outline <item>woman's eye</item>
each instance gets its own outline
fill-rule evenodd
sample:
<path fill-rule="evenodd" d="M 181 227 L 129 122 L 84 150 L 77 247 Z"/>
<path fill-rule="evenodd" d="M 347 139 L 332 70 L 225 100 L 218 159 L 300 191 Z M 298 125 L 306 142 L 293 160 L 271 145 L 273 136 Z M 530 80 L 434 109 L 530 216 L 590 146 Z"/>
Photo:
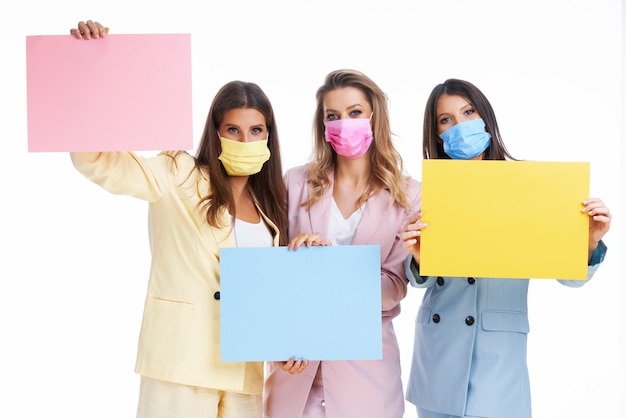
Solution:
<path fill-rule="evenodd" d="M 350 116 L 353 118 L 358 118 L 363 112 L 360 110 L 352 110 L 354 111 L 350 112 Z"/>
<path fill-rule="evenodd" d="M 327 114 L 326 119 L 329 120 L 334 120 L 338 119 L 338 115 L 334 114 Z"/>
<path fill-rule="evenodd" d="M 258 127 L 254 128 L 252 128 L 252 133 L 255 134 L 259 134 L 263 132 L 263 129 Z"/>
<path fill-rule="evenodd" d="M 464 113 L 469 116 L 475 113 L 475 110 L 473 109 L 469 109 Z"/>
<path fill-rule="evenodd" d="M 233 134 L 237 134 L 239 132 L 237 128 L 233 127 L 229 127 L 228 130 L 229 133 Z"/>
<path fill-rule="evenodd" d="M 447 124 L 450 120 L 451 119 L 446 117 L 441 119 L 440 119 L 439 123 L 442 124 Z"/>

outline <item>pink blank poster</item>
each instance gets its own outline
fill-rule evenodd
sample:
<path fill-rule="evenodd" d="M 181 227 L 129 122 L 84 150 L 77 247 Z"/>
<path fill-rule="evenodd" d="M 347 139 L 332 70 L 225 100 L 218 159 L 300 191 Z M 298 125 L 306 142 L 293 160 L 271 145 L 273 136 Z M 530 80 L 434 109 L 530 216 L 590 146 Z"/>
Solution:
<path fill-rule="evenodd" d="M 78 40 L 69 35 L 28 36 L 26 40 L 27 67 L 28 152 L 107 151 L 175 150 L 192 150 L 193 144 L 191 82 L 191 51 L 189 34 L 150 34 L 146 35 L 109 35 L 104 38 L 89 40 Z"/>

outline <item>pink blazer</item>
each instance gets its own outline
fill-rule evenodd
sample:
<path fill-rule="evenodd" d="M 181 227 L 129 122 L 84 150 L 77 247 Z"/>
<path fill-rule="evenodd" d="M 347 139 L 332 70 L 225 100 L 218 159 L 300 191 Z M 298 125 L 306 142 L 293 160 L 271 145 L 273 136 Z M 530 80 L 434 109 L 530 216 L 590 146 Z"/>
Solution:
<path fill-rule="evenodd" d="M 377 418 L 402 418 L 404 411 L 404 394 L 401 380 L 400 355 L 392 321 L 400 312 L 400 303 L 407 293 L 407 280 L 402 263 L 408 254 L 401 244 L 400 234 L 409 217 L 419 210 L 421 202 L 421 187 L 416 180 L 408 179 L 405 186 L 411 206 L 407 211 L 395 203 L 391 204 L 389 192 L 384 190 L 368 200 L 361 220 L 351 243 L 357 245 L 380 244 L 381 259 L 382 317 L 383 360 L 362 361 L 311 361 L 304 373 L 291 375 L 281 370 L 277 363 L 269 363 L 264 392 L 264 408 L 267 418 L 296 418 L 301 417 L 318 365 L 322 365 L 326 418 L 368 417 Z M 320 232 L 323 238 L 327 237 L 334 179 L 331 172 L 331 183 L 320 200 L 309 211 L 300 205 L 309 198 L 310 189 L 307 182 L 308 168 L 301 165 L 286 172 L 285 177 L 288 193 L 289 229 L 290 238 L 302 232 Z M 350 296 L 346 294 L 346 303 L 350 303 Z"/>

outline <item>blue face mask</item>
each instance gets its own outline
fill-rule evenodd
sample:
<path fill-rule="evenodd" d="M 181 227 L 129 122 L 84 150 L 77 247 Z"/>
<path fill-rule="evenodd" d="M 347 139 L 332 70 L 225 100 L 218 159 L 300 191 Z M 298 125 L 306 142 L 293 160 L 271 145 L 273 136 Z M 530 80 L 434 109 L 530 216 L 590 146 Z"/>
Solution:
<path fill-rule="evenodd" d="M 473 158 L 479 155 L 486 150 L 490 143 L 491 134 L 485 131 L 485 124 L 482 118 L 456 124 L 440 134 L 439 137 L 444 141 L 444 151 L 451 159 L 465 160 Z"/>

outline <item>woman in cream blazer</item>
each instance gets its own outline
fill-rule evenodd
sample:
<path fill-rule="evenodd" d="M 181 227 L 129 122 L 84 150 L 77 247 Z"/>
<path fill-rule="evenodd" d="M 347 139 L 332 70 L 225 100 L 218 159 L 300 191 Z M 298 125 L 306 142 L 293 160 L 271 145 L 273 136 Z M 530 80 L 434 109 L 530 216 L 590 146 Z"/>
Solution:
<path fill-rule="evenodd" d="M 214 98 L 196 158 L 185 152 L 164 152 L 155 157 L 143 158 L 131 152 L 98 152 L 70 153 L 74 166 L 87 178 L 113 194 L 129 195 L 148 202 L 149 240 L 152 258 L 135 371 L 142 376 L 138 417 L 262 417 L 263 362 L 233 363 L 220 361 L 220 285 L 219 252 L 222 247 L 247 246 L 275 246 L 286 243 L 286 223 L 285 193 L 274 113 L 268 98 L 256 84 L 234 81 L 223 86 Z M 80 33 L 102 29 L 101 25 L 89 21 L 80 25 Z M 238 226 L 246 223 L 254 230 L 253 236 L 237 236 Z"/>

